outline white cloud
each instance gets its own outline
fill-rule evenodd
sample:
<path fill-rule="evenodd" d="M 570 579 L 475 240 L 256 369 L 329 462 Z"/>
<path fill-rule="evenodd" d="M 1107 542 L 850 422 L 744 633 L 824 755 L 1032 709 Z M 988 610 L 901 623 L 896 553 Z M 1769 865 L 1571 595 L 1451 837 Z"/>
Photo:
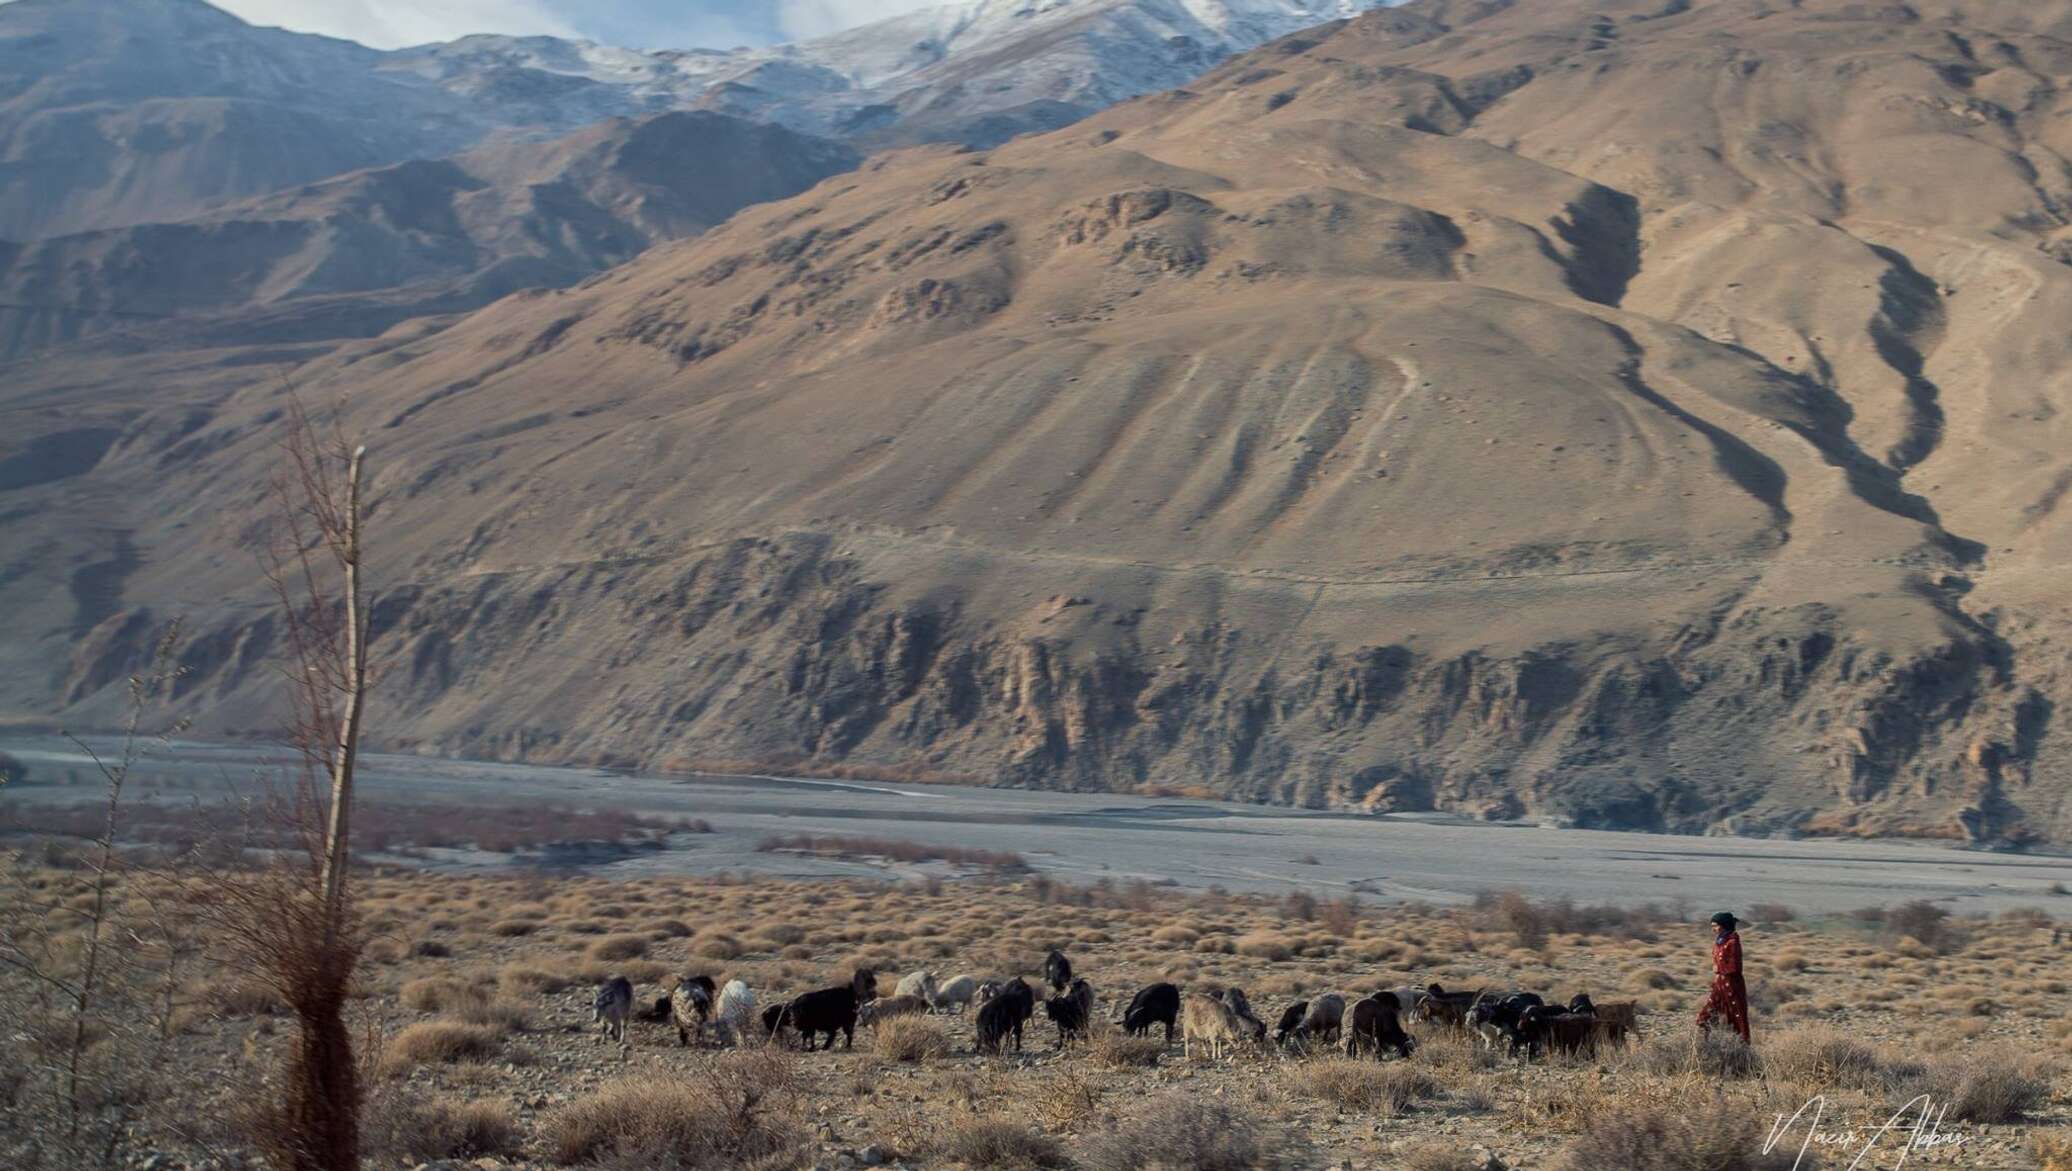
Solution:
<path fill-rule="evenodd" d="M 444 40 L 478 32 L 580 36 L 577 26 L 539 0 L 211 0 L 249 23 L 342 37 L 384 49 Z"/>
<path fill-rule="evenodd" d="M 819 36 L 939 4 L 948 3 L 952 0 L 779 0 L 779 22 L 787 37 L 797 39 Z"/>
<path fill-rule="evenodd" d="M 582 38 L 637 47 L 724 47 L 822 35 L 946 0 L 210 0 L 251 23 L 342 37 L 385 48 L 447 40 L 473 33 L 540 34 Z"/>

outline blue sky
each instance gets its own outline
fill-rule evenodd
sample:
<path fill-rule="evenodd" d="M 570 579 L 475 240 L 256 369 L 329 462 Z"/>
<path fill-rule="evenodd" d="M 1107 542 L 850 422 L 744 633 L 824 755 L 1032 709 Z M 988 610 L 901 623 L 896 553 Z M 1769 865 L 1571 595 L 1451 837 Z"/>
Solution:
<path fill-rule="evenodd" d="M 541 33 L 643 48 L 731 47 L 814 36 L 930 5 L 931 0 L 210 0 L 250 22 L 343 37 L 384 48 L 448 39 L 474 32 Z"/>

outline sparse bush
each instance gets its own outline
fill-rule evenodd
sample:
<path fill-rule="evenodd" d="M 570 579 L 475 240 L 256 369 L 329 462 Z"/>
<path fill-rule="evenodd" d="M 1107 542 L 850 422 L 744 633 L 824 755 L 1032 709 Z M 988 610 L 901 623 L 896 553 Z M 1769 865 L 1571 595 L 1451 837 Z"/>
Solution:
<path fill-rule="evenodd" d="M 530 964 L 512 963 L 504 966 L 498 974 L 498 987 L 506 996 L 534 996 L 559 992 L 572 985 L 574 981 L 571 976 Z"/>
<path fill-rule="evenodd" d="M 1969 1056 L 1933 1063 L 1911 1077 L 1895 1079 L 1890 1095 L 1895 1106 L 1925 1095 L 1939 1107 L 1948 1105 L 1948 1119 L 1990 1125 L 2017 1121 L 2035 1111 L 2050 1099 L 2049 1078 L 2016 1062 L 1996 1057 Z"/>
<path fill-rule="evenodd" d="M 1762 1154 L 1766 1134 L 1743 1112 L 1723 1102 L 1711 1109 L 1655 1106 L 1597 1116 L 1586 1123 L 1584 1131 L 1563 1155 L 1562 1171 L 1789 1171 L 1799 1152 L 1783 1143 L 1768 1155 Z"/>
<path fill-rule="evenodd" d="M 498 1102 L 480 1101 L 457 1103 L 441 1096 L 422 1100 L 396 1093 L 370 1104 L 370 1146 L 406 1161 L 459 1160 L 516 1154 L 522 1140 L 510 1107 Z"/>
<path fill-rule="evenodd" d="M 1291 958 L 1294 949 L 1285 937 L 1269 931 L 1253 931 L 1237 938 L 1234 943 L 1237 954 L 1279 962 Z"/>
<path fill-rule="evenodd" d="M 917 1063 L 932 1058 L 946 1056 L 951 1050 L 950 1039 L 942 1027 L 933 1021 L 920 1016 L 902 1016 L 885 1020 L 874 1026 L 873 1051 L 880 1057 L 904 1063 Z"/>
<path fill-rule="evenodd" d="M 1870 1047 L 1834 1029 L 1822 1026 L 1786 1030 L 1766 1039 L 1760 1051 L 1760 1062 L 1765 1075 L 1803 1084 L 1820 1091 L 1835 1089 L 1869 1089 L 1880 1083 L 1881 1071 L 1877 1055 Z"/>
<path fill-rule="evenodd" d="M 544 1128 L 548 1151 L 556 1161 L 568 1164 L 609 1162 L 632 1165 L 719 1169 L 754 1166 L 787 1166 L 803 1153 L 808 1139 L 798 1123 L 795 1072 L 787 1055 L 773 1048 L 724 1054 L 699 1076 L 621 1080 L 573 1102 L 548 1118 Z"/>
<path fill-rule="evenodd" d="M 1079 1161 L 1089 1171 L 1262 1171 L 1281 1165 L 1274 1140 L 1255 1116 L 1225 1102 L 1198 1098 L 1182 1090 L 1157 1099 L 1135 1117 L 1086 1140 Z"/>
<path fill-rule="evenodd" d="M 1715 1079 L 1742 1079 L 1754 1077 L 1761 1069 L 1756 1050 L 1729 1033 L 1716 1029 L 1710 1034 L 1694 1033 L 1653 1037 L 1629 1051 L 1627 1061 L 1642 1072 L 1657 1076 L 1672 1076 L 1696 1074 Z"/>
<path fill-rule="evenodd" d="M 486 990 L 451 977 L 428 977 L 409 981 L 402 986 L 399 998 L 404 1007 L 423 1012 L 447 1012 L 488 999 Z"/>
<path fill-rule="evenodd" d="M 1095 1028 L 1090 1037 L 1087 1049 L 1088 1056 L 1095 1064 L 1112 1069 L 1156 1066 L 1165 1052 L 1166 1044 L 1155 1036 L 1132 1036 L 1115 1027 Z"/>
<path fill-rule="evenodd" d="M 1434 1095 L 1439 1088 L 1431 1075 L 1421 1067 L 1405 1063 L 1383 1063 L 1342 1058 L 1333 1058 L 1311 1064 L 1302 1071 L 1301 1084 L 1311 1095 L 1346 1109 L 1392 1116 L 1408 1109 L 1417 1099 Z"/>
<path fill-rule="evenodd" d="M 489 1059 L 498 1052 L 501 1042 L 499 1033 L 489 1027 L 451 1020 L 432 1020 L 409 1025 L 387 1040 L 382 1052 L 383 1068 L 392 1074 L 404 1072 L 416 1065 Z"/>
<path fill-rule="evenodd" d="M 949 1128 L 938 1144 L 942 1155 L 974 1168 L 989 1169 L 1063 1168 L 1069 1164 L 1061 1143 L 1056 1139 L 1013 1120 L 975 1115 L 965 1117 Z"/>
<path fill-rule="evenodd" d="M 584 953 L 591 959 L 603 962 L 610 962 L 637 959 L 645 955 L 650 942 L 645 936 L 630 934 L 614 934 L 605 936 L 591 943 Z"/>

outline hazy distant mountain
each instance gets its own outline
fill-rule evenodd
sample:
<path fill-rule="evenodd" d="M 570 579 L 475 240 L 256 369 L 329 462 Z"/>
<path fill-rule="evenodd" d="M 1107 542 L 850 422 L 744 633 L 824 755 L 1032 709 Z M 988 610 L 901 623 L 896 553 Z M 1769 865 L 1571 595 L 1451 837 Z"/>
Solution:
<path fill-rule="evenodd" d="M 367 335 L 412 315 L 474 308 L 521 288 L 563 286 L 630 258 L 656 242 L 696 234 L 747 205 L 792 195 L 860 161 L 848 146 L 710 112 L 682 111 L 641 120 L 611 119 L 548 142 L 496 145 L 446 159 L 414 161 L 361 171 L 217 208 L 177 221 L 104 229 L 0 247 L 0 355 L 65 341 L 116 327 L 196 341 L 266 342 Z"/>
<path fill-rule="evenodd" d="M 384 54 L 350 42 L 250 26 L 198 0 L 20 0 L 0 7 L 0 238 L 17 239 L 181 216 L 220 199 L 258 194 L 369 166 L 452 153 L 480 142 L 494 122 L 451 93 L 379 70 Z"/>
<path fill-rule="evenodd" d="M 948 138 L 988 144 L 1027 129 L 1053 127 L 1134 94 L 1181 83 L 1228 55 L 1271 37 L 1369 6 L 1369 0 L 987 0 L 923 11 L 809 43 L 735 52 L 642 52 L 539 37 L 485 36 L 388 53 L 336 39 L 252 27 L 200 0 L 20 0 L 0 6 L 0 238 L 17 240 L 186 217 L 206 207 L 369 167 L 453 154 L 491 141 L 541 139 L 602 119 L 702 107 L 875 144 Z"/>

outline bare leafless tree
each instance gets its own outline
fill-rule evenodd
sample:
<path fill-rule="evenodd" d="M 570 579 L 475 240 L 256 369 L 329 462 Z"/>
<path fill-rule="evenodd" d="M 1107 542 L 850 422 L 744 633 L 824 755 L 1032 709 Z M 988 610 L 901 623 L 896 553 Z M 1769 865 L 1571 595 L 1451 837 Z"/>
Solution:
<path fill-rule="evenodd" d="M 275 853 L 265 866 L 220 871 L 211 877 L 211 905 L 219 929 L 239 957 L 277 992 L 296 1017 L 297 1031 L 280 1084 L 280 1100 L 268 1104 L 256 1137 L 283 1171 L 352 1171 L 358 1167 L 361 1084 L 344 1008 L 364 939 L 350 888 L 350 852 L 355 770 L 369 684 L 368 617 L 362 582 L 362 484 L 365 450 L 347 443 L 336 422 L 320 426 L 291 395 L 281 469 L 272 483 L 276 527 L 261 556 L 285 632 L 284 678 L 293 708 L 288 737 L 301 756 L 293 790 L 278 800 L 270 816 L 299 848 Z"/>
<path fill-rule="evenodd" d="M 0 922 L 0 967 L 24 978 L 45 1029 L 43 1041 L 0 1056 L 0 1063 L 47 1075 L 46 1090 L 26 1113 L 35 1126 L 48 1129 L 37 1149 L 53 1166 L 113 1167 L 142 1100 L 135 1091 L 161 1070 L 170 1049 L 175 991 L 192 944 L 186 925 L 157 898 L 149 869 L 129 865 L 120 851 L 126 797 L 137 765 L 152 742 L 174 736 L 187 725 L 178 720 L 153 735 L 142 727 L 183 671 L 176 663 L 181 626 L 175 621 L 162 632 L 145 671 L 128 679 L 129 703 L 125 728 L 113 751 L 105 754 L 83 738 L 69 739 L 94 764 L 105 785 L 101 828 L 80 863 L 89 875 L 83 890 L 46 903 L 10 907 Z M 118 915 L 114 903 L 126 881 L 129 905 Z"/>

